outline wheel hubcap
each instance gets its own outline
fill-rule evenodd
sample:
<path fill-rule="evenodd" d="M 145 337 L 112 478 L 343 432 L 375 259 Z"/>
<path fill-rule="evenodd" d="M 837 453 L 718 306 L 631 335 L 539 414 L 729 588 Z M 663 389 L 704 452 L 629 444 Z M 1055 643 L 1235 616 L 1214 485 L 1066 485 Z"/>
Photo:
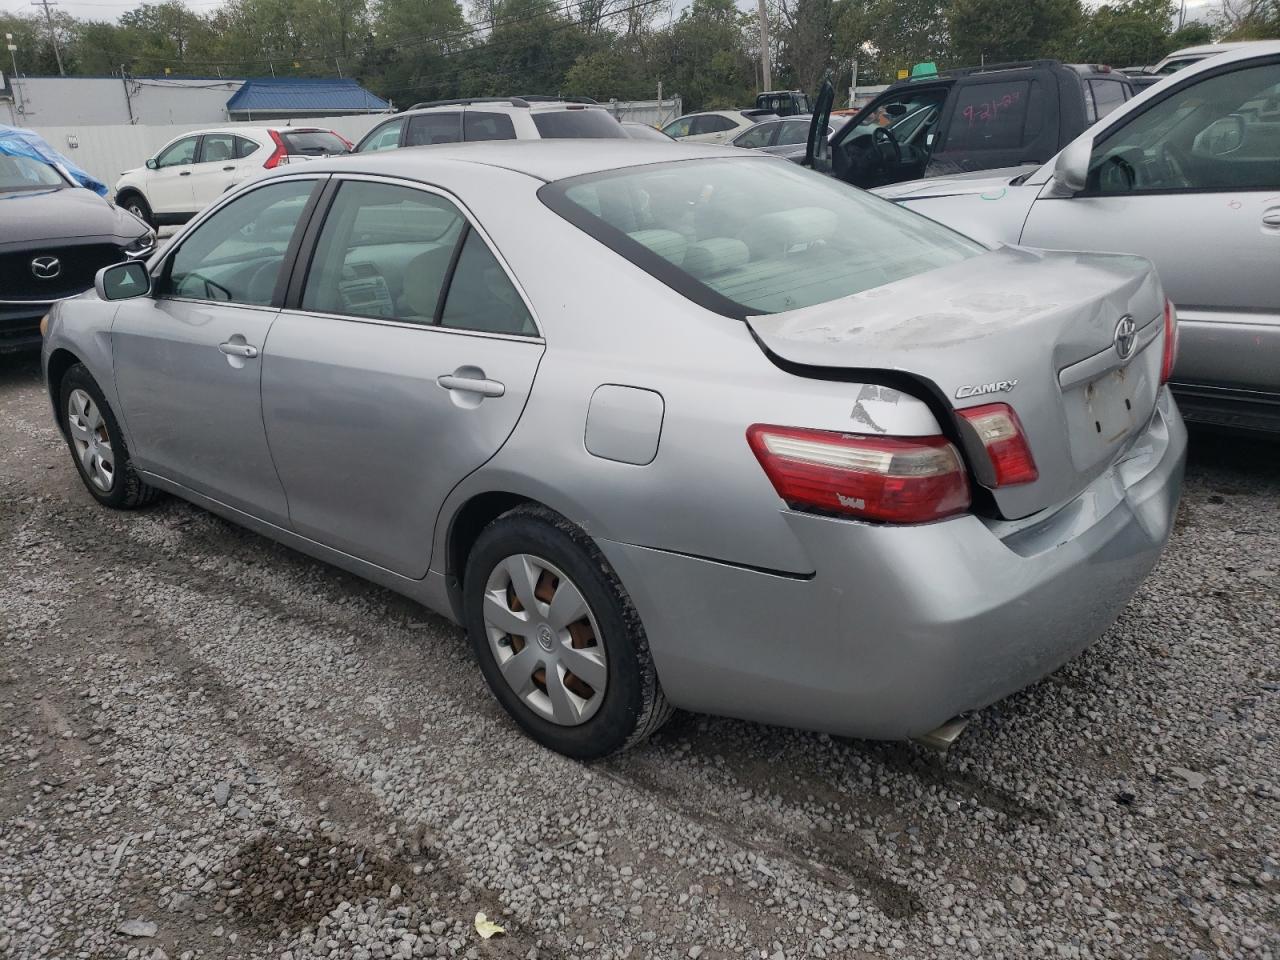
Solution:
<path fill-rule="evenodd" d="M 506 683 L 529 707 L 546 720 L 565 726 L 579 725 L 590 719 L 601 706 L 607 684 L 607 657 L 596 622 L 580 590 L 563 572 L 545 560 L 526 553 L 509 557 L 495 567 L 486 584 L 483 606 L 484 623 L 489 645 Z"/>
<path fill-rule="evenodd" d="M 112 489 L 115 476 L 115 462 L 109 433 L 99 407 L 88 393 L 81 389 L 74 389 L 69 396 L 67 415 L 69 430 L 76 453 L 85 475 L 94 486 L 104 493 Z"/>

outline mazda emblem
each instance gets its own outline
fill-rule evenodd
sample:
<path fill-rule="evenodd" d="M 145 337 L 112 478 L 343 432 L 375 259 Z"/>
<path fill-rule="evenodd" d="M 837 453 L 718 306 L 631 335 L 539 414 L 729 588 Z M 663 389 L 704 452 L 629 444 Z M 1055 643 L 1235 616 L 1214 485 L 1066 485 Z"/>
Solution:
<path fill-rule="evenodd" d="M 1129 359 L 1133 354 L 1136 343 L 1137 326 L 1131 315 L 1126 314 L 1119 319 L 1114 334 L 1114 346 L 1119 357 L 1123 360 Z"/>
<path fill-rule="evenodd" d="M 61 263 L 58 257 L 51 256 L 41 256 L 31 259 L 30 266 L 31 272 L 37 279 L 50 280 L 55 278 L 61 273 Z"/>

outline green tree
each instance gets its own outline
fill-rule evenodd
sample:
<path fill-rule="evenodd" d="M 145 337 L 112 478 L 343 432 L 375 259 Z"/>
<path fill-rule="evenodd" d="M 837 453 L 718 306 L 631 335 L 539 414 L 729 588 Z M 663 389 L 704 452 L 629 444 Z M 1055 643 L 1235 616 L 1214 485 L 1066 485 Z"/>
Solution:
<path fill-rule="evenodd" d="M 650 78 L 646 64 L 636 53 L 620 43 L 616 42 L 607 47 L 580 56 L 566 74 L 563 85 L 564 92 L 569 95 L 590 97 L 603 102 L 611 98 L 622 100 L 649 99 L 656 97 L 656 81 Z"/>
<path fill-rule="evenodd" d="M 953 55 L 957 64 L 972 65 L 1033 59 L 1044 57 L 1069 57 L 1083 16 L 1080 0 L 952 0 L 947 13 Z"/>
<path fill-rule="evenodd" d="M 664 96 L 680 94 L 685 111 L 739 107 L 753 102 L 756 85 L 756 64 L 748 52 L 746 31 L 754 28 L 754 18 L 742 14 L 731 0 L 693 0 L 671 27 L 655 38 L 651 60 L 654 79 L 664 81 Z"/>
<path fill-rule="evenodd" d="M 1084 24 L 1076 55 L 1081 61 L 1124 66 L 1152 65 L 1176 46 L 1172 40 L 1174 8 L 1170 0 L 1123 0 L 1114 4 L 1105 4 L 1095 9 Z"/>
<path fill-rule="evenodd" d="M 779 48 L 774 86 L 798 88 L 814 95 L 822 80 L 831 70 L 833 64 L 835 17 L 836 11 L 832 0 L 777 0 L 772 31 Z"/>

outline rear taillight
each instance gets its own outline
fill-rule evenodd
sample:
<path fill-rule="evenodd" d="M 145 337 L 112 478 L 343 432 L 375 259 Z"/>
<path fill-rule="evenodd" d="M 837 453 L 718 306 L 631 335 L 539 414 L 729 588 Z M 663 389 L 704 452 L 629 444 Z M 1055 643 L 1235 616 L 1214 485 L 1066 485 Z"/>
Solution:
<path fill-rule="evenodd" d="M 288 151 L 281 137 L 277 131 L 273 129 L 268 131 L 269 134 L 275 144 L 275 148 L 271 155 L 267 158 L 264 164 L 264 169 L 273 169 L 279 165 L 288 163 Z"/>
<path fill-rule="evenodd" d="M 973 430 L 985 450 L 994 473 L 990 478 L 983 476 L 985 471 L 975 468 L 980 480 L 992 487 L 1002 487 L 1033 482 L 1038 479 L 1038 471 L 1021 424 L 1016 414 L 1008 404 L 995 403 L 958 410 L 958 414 Z"/>
<path fill-rule="evenodd" d="M 968 478 L 957 449 L 943 437 L 895 438 L 853 435 L 836 432 L 756 424 L 747 429 L 747 440 L 780 497 L 796 510 L 811 510 L 895 523 L 930 522 L 965 511 L 970 505 Z"/>
<path fill-rule="evenodd" d="M 1171 301 L 1166 300 L 1164 312 L 1164 335 L 1162 361 L 1160 379 L 1161 384 L 1167 383 L 1171 378 L 1177 358 L 1179 342 L 1178 320 L 1175 308 Z"/>

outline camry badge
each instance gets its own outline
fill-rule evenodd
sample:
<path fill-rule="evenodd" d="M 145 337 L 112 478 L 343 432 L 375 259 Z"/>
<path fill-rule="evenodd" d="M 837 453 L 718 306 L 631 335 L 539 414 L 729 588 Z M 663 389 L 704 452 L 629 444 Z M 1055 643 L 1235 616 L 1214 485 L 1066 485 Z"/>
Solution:
<path fill-rule="evenodd" d="M 1132 316 L 1127 314 L 1120 318 L 1114 331 L 1114 346 L 1119 357 L 1123 360 L 1127 360 L 1132 356 L 1136 343 L 1137 326 Z"/>
<path fill-rule="evenodd" d="M 1019 381 L 1015 378 L 1008 380 L 1004 380 L 982 384 L 961 386 L 956 392 L 955 397 L 959 399 L 963 399 L 997 393 L 1012 391 Z"/>
<path fill-rule="evenodd" d="M 32 274 L 39 279 L 48 280 L 56 278 L 61 273 L 61 264 L 59 258 L 52 256 L 39 256 L 31 259 L 30 266 Z"/>

